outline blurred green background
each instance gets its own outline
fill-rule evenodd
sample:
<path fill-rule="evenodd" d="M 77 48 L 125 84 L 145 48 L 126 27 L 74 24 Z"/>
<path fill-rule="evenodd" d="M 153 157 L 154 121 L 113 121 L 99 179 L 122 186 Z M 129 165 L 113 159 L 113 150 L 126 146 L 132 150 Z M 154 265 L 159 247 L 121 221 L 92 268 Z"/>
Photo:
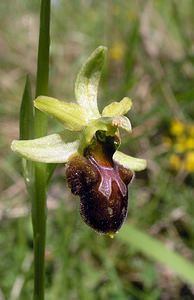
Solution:
<path fill-rule="evenodd" d="M 176 251 L 192 262 L 194 255 L 194 194 L 193 190 L 194 168 L 194 39 L 194 1 L 162 0 L 139 1 L 113 0 L 102 1 L 96 0 L 52 0 L 51 39 L 50 96 L 74 101 L 74 83 L 76 75 L 81 65 L 91 52 L 99 45 L 107 46 L 109 51 L 101 82 L 98 100 L 100 109 L 113 100 L 118 101 L 127 96 L 133 99 L 133 107 L 129 114 L 134 129 L 131 136 L 124 135 L 122 150 L 129 154 L 148 159 L 148 170 L 136 174 L 135 180 L 129 189 L 129 213 L 126 223 L 132 224 L 162 242 L 168 248 Z M 60 165 L 56 170 L 49 189 L 48 204 L 46 260 L 46 299 L 74 300 L 81 299 L 147 300 L 194 299 L 194 286 L 190 286 L 167 266 L 152 260 L 143 252 L 136 251 L 132 244 L 127 244 L 119 238 L 119 234 L 113 239 L 96 234 L 82 222 L 79 213 L 79 200 L 72 196 L 66 186 L 64 167 Z M 33 85 L 35 81 L 40 1 L 34 0 L 0 1 L 0 96 L 0 144 L 1 148 L 0 169 L 0 188 L 1 192 L 0 209 L 0 299 L 21 300 L 29 299 L 32 294 L 33 283 L 32 254 L 32 231 L 30 213 L 30 206 L 22 176 L 21 160 L 9 150 L 11 141 L 18 138 L 19 111 L 26 73 L 30 73 Z M 60 130 L 58 123 L 50 120 L 50 133 Z"/>

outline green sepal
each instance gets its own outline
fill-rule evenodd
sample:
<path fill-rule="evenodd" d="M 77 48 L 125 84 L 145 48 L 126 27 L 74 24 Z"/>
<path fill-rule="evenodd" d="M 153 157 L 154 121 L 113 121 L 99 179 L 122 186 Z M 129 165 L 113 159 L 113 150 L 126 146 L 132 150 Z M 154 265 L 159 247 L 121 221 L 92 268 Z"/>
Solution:
<path fill-rule="evenodd" d="M 113 156 L 114 161 L 115 161 L 123 166 L 128 169 L 135 171 L 140 171 L 144 170 L 147 166 L 147 164 L 146 160 L 132 157 L 125 154 L 119 151 L 116 151 Z"/>
<path fill-rule="evenodd" d="M 79 141 L 80 140 L 68 141 L 66 134 L 66 132 L 61 132 L 63 133 L 49 135 L 44 137 L 32 140 L 19 140 L 21 141 L 14 140 L 11 145 L 11 149 L 18 154 L 26 159 L 38 162 L 49 163 L 63 163 L 67 162 L 71 155 L 78 153 Z"/>
<path fill-rule="evenodd" d="M 82 108 L 86 111 L 88 118 L 88 120 L 93 119 L 99 118 L 100 116 L 97 104 L 97 97 L 98 87 L 101 75 L 102 68 L 103 66 L 106 53 L 107 49 L 105 48 L 107 47 L 99 46 L 90 56 L 79 72 L 75 83 L 75 93 L 77 101 Z"/>
<path fill-rule="evenodd" d="M 34 106 L 41 111 L 49 114 L 50 115 L 54 117 L 63 124 L 65 128 L 74 131 L 80 131 L 87 123 L 86 119 L 86 115 L 84 111 L 78 104 L 74 103 L 70 103 L 62 101 L 57 100 L 57 99 L 45 96 L 39 96 L 34 102 Z"/>
<path fill-rule="evenodd" d="M 130 98 L 126 97 L 125 97 L 119 102 L 113 102 L 105 107 L 102 112 L 102 116 L 107 117 L 120 116 L 124 115 L 131 109 L 132 105 L 132 100 Z"/>

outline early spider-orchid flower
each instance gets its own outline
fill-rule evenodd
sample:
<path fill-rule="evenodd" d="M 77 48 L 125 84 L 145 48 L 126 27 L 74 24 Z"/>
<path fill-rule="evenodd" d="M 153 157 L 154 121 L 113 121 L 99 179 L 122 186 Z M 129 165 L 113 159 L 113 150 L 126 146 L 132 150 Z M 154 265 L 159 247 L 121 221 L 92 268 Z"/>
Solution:
<path fill-rule="evenodd" d="M 77 77 L 75 85 L 75 92 L 77 103 L 64 102 L 51 97 L 39 96 L 34 102 L 34 106 L 41 111 L 47 113 L 63 123 L 66 130 L 60 133 L 53 134 L 33 140 L 21 140 L 12 142 L 12 150 L 28 160 L 46 163 L 66 163 L 66 175 L 68 184 L 73 194 L 80 196 L 80 208 L 81 216 L 87 224 L 100 233 L 106 233 L 111 235 L 118 231 L 127 216 L 128 206 L 128 185 L 134 177 L 134 171 L 139 171 L 145 169 L 146 165 L 146 161 L 142 159 L 133 158 L 117 150 L 121 143 L 119 132 L 121 128 L 131 133 L 131 124 L 129 120 L 125 115 L 131 108 L 132 102 L 129 98 L 125 98 L 119 102 L 113 102 L 104 108 L 101 114 L 98 109 L 97 102 L 97 91 L 105 56 L 107 48 L 100 46 L 91 55 L 81 69 Z M 75 132 L 71 135 L 67 134 L 67 130 Z"/>

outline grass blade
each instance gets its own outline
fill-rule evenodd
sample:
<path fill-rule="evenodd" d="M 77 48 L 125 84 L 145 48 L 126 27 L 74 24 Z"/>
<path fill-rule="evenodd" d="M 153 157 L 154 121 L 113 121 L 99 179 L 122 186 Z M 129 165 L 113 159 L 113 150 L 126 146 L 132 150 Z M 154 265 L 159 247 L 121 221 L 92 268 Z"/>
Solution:
<path fill-rule="evenodd" d="M 194 264 L 184 258 L 180 255 L 170 250 L 159 241 L 138 229 L 130 224 L 126 224 L 119 232 L 118 237 L 124 242 L 135 248 L 136 250 L 141 252 L 145 255 L 159 263 L 164 264 L 168 267 L 172 269 L 182 280 L 190 284 L 194 285 Z"/>

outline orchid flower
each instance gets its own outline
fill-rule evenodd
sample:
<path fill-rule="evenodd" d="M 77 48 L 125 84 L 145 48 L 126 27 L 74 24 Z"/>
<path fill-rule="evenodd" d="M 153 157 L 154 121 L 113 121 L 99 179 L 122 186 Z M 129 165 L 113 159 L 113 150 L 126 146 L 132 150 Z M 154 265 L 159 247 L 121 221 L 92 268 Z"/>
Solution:
<path fill-rule="evenodd" d="M 75 84 L 75 89 L 76 103 L 61 101 L 57 99 L 45 96 L 40 96 L 34 100 L 34 106 L 39 110 L 55 118 L 63 124 L 65 130 L 59 133 L 55 133 L 47 136 L 31 140 L 16 140 L 12 142 L 11 149 L 24 158 L 35 162 L 50 163 L 66 163 L 66 175 L 68 184 L 73 194 L 80 196 L 80 209 L 81 215 L 86 223 L 98 232 L 103 233 L 113 234 L 118 231 L 127 215 L 128 205 L 128 194 L 127 187 L 134 176 L 134 171 L 140 171 L 146 168 L 146 161 L 142 159 L 134 158 L 123 153 L 118 150 L 121 143 L 120 130 L 124 130 L 130 134 L 132 130 L 130 120 L 125 116 L 132 106 L 132 101 L 126 97 L 119 102 L 113 102 L 105 107 L 100 114 L 97 104 L 97 92 L 102 69 L 104 62 L 106 51 L 105 47 L 99 46 L 91 55 L 83 66 L 78 74 Z M 73 131 L 73 135 L 68 133 Z"/>

